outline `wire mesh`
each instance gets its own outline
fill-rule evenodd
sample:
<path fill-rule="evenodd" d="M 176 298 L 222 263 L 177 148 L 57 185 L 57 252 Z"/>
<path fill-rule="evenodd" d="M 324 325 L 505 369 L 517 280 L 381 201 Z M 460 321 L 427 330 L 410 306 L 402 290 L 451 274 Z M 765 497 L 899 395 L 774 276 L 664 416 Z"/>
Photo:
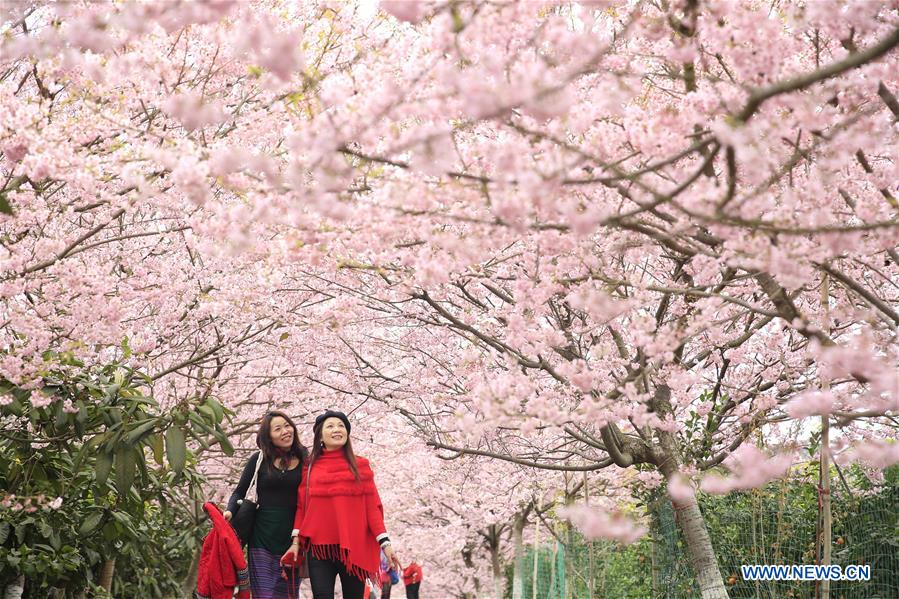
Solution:
<path fill-rule="evenodd" d="M 663 496 L 649 503 L 650 534 L 630 547 L 608 542 L 588 542 L 574 530 L 562 529 L 561 542 L 528 549 L 525 555 L 521 599 L 577 599 L 589 597 L 603 599 L 692 599 L 700 595 L 671 502 Z M 755 490 L 719 496 L 698 496 L 730 599 L 819 599 L 822 590 L 819 581 L 749 581 L 742 578 L 740 565 L 786 565 L 819 563 L 816 540 L 820 538 L 820 497 L 816 469 L 809 467 L 802 473 Z M 829 599 L 899 599 L 899 469 L 893 469 L 883 482 L 875 485 L 862 475 L 839 476 L 832 492 L 832 564 L 842 566 L 869 565 L 871 577 L 868 581 L 831 581 Z M 536 558 L 537 577 L 533 576 Z M 511 583 L 506 594 L 511 597 Z"/>

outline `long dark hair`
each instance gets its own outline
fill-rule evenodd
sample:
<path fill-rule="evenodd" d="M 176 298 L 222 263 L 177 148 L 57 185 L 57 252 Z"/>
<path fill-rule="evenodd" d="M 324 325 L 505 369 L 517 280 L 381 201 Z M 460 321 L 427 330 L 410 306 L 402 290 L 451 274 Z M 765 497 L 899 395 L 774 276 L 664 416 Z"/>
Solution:
<path fill-rule="evenodd" d="M 314 436 L 312 451 L 310 460 L 313 465 L 322 454 L 324 448 L 322 438 L 322 431 L 325 421 L 323 421 L 313 428 Z M 343 447 L 343 454 L 357 482 L 360 480 L 356 459 L 348 432 L 346 442 Z"/>
<path fill-rule="evenodd" d="M 271 438 L 271 421 L 276 417 L 281 417 L 290 425 L 293 431 L 293 439 L 291 447 L 286 451 L 287 457 L 296 457 L 300 460 L 301 464 L 307 460 L 309 453 L 305 446 L 300 442 L 296 425 L 286 413 L 279 411 L 269 411 L 263 417 L 256 435 L 256 443 L 260 450 L 264 460 L 267 460 L 271 468 L 274 468 L 275 459 L 284 455 L 285 451 L 281 450 L 275 446 Z"/>

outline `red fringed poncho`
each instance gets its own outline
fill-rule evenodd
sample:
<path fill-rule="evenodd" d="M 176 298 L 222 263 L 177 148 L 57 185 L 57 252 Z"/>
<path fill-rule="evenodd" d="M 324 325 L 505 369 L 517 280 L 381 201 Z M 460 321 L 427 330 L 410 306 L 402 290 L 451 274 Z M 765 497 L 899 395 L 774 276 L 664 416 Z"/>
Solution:
<path fill-rule="evenodd" d="M 368 460 L 356 457 L 360 480 L 356 480 L 341 449 L 323 452 L 313 465 L 309 477 L 304 476 L 299 488 L 294 528 L 298 533 L 303 551 L 309 549 L 316 558 L 340 561 L 352 575 L 360 579 L 367 578 L 377 583 L 380 562 L 378 536 L 386 532 L 383 517 L 383 508 Z M 306 499 L 306 484 L 310 485 L 308 503 Z"/>

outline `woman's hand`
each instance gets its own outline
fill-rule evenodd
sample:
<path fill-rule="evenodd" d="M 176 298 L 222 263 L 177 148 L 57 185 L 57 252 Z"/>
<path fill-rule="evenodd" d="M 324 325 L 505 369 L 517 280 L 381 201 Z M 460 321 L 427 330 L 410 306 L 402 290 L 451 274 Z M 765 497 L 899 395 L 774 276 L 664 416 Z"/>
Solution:
<path fill-rule="evenodd" d="M 282 557 L 280 561 L 281 565 L 292 565 L 297 562 L 297 558 L 299 551 L 299 542 L 295 537 L 294 541 L 289 548 Z"/>
<path fill-rule="evenodd" d="M 231 512 L 226 510 L 223 514 L 223 515 L 226 520 L 226 521 L 230 521 L 232 517 L 232 513 Z"/>
<path fill-rule="evenodd" d="M 383 548 L 385 555 L 388 559 L 388 561 L 392 568 L 396 570 L 398 573 L 402 573 L 403 569 L 397 556 L 391 544 L 386 544 Z"/>

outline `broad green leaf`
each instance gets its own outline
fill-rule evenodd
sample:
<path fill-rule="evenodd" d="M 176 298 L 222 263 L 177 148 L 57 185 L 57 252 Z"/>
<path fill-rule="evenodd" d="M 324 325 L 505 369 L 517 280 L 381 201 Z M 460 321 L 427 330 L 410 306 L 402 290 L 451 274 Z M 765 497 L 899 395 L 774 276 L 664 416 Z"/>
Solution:
<path fill-rule="evenodd" d="M 6 541 L 8 539 L 11 528 L 9 522 L 4 521 L 0 521 L 0 545 L 3 545 Z"/>
<path fill-rule="evenodd" d="M 209 435 L 214 435 L 215 429 L 206 422 L 200 415 L 195 412 L 190 412 L 188 416 L 190 421 L 193 423 L 204 432 Z"/>
<path fill-rule="evenodd" d="M 94 565 L 100 562 L 101 557 L 99 553 L 94 550 L 87 547 L 82 550 L 87 557 L 91 565 Z"/>
<path fill-rule="evenodd" d="M 180 474 L 183 470 L 186 463 L 186 454 L 187 450 L 184 432 L 178 426 L 172 426 L 165 432 L 165 440 L 166 452 L 170 466 L 173 471 Z"/>
<path fill-rule="evenodd" d="M 57 551 L 59 550 L 62 544 L 58 529 L 53 528 L 49 536 L 49 541 L 54 550 Z"/>
<path fill-rule="evenodd" d="M 162 466 L 164 463 L 163 459 L 164 457 L 164 437 L 162 433 L 155 433 L 153 441 L 153 453 L 154 459 L 158 465 Z"/>
<path fill-rule="evenodd" d="M 27 524 L 23 522 L 15 525 L 15 533 L 17 542 L 20 546 L 24 542 L 25 536 L 27 532 Z"/>
<path fill-rule="evenodd" d="M 15 214 L 11 206 L 5 193 L 0 193 L 0 213 L 12 216 Z"/>
<path fill-rule="evenodd" d="M 217 423 L 216 417 L 216 413 L 211 406 L 205 404 L 198 407 L 198 411 L 208 418 L 209 422 L 213 423 Z"/>
<path fill-rule="evenodd" d="M 95 468 L 97 484 L 100 486 L 105 486 L 113 464 L 113 457 L 105 452 L 100 452 L 97 457 Z"/>
<path fill-rule="evenodd" d="M 16 526 L 16 540 L 20 545 L 25 542 L 25 535 L 28 531 L 28 522 L 19 522 Z"/>
<path fill-rule="evenodd" d="M 117 490 L 120 496 L 126 495 L 132 485 L 134 478 L 136 457 L 134 449 L 126 446 L 117 450 L 115 457 L 116 481 Z"/>
<path fill-rule="evenodd" d="M 67 422 L 68 415 L 63 409 L 65 403 L 61 400 L 56 400 L 54 407 L 54 424 L 58 430 L 63 428 Z"/>
<path fill-rule="evenodd" d="M 88 418 L 88 411 L 86 403 L 80 399 L 74 403 L 79 410 L 76 416 L 76 421 L 82 424 L 85 424 Z"/>
<path fill-rule="evenodd" d="M 235 450 L 225 434 L 216 430 L 215 437 L 221 447 L 223 452 L 228 456 L 232 456 Z"/>
<path fill-rule="evenodd" d="M 0 414 L 7 413 L 7 412 L 20 418 L 23 414 L 23 406 L 22 402 L 18 398 L 14 398 L 11 403 L 4 406 L 0 407 Z"/>
<path fill-rule="evenodd" d="M 192 428 L 187 430 L 188 434 L 205 450 L 207 450 L 211 447 L 209 442 L 205 436 L 197 433 L 197 431 Z"/>
<path fill-rule="evenodd" d="M 81 464 L 84 460 L 84 458 L 96 448 L 103 439 L 103 435 L 94 435 L 83 445 L 81 447 L 75 455 L 75 458 L 72 462 L 72 470 L 77 471 L 81 469 Z"/>
<path fill-rule="evenodd" d="M 145 420 L 139 421 L 133 429 L 125 435 L 124 440 L 127 445 L 135 445 L 147 434 L 155 427 L 158 421 L 156 418 L 151 418 Z"/>
<path fill-rule="evenodd" d="M 207 403 L 212 409 L 214 411 L 216 424 L 220 424 L 224 417 L 224 409 L 222 405 L 216 400 L 212 398 L 208 398 Z"/>
<path fill-rule="evenodd" d="M 103 511 L 96 511 L 92 513 L 84 520 L 79 528 L 79 535 L 87 535 L 94 531 L 99 525 L 103 518 Z"/>

